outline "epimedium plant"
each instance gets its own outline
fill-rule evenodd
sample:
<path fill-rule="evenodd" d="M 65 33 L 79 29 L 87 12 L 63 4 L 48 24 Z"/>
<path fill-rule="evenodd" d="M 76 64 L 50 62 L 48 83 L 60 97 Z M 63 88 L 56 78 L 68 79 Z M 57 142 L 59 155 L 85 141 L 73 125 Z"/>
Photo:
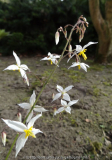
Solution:
<path fill-rule="evenodd" d="M 72 39 L 72 35 L 74 31 L 79 32 L 79 43 L 84 38 L 85 30 L 86 32 L 86 27 L 88 27 L 88 23 L 86 19 L 82 16 L 81 15 L 75 25 L 69 25 L 71 24 L 66 25 L 63 29 L 62 27 L 58 28 L 55 35 L 55 39 L 56 45 L 59 43 L 60 33 L 62 31 L 67 41 L 61 55 L 52 54 L 49 52 L 47 57 L 46 57 L 40 60 L 47 60 L 51 62 L 51 64 L 55 64 L 55 66 L 50 75 L 46 81 L 43 85 L 43 86 L 36 99 L 36 95 L 34 90 L 33 93 L 30 98 L 29 103 L 26 103 L 26 102 L 18 104 L 21 108 L 23 108 L 27 110 L 27 114 L 23 122 L 21 122 L 21 115 L 22 114 L 18 113 L 18 120 L 20 121 L 15 121 L 7 119 L 2 119 L 9 127 L 17 132 L 17 134 L 6 157 L 5 160 L 7 160 L 16 142 L 16 152 L 15 157 L 17 157 L 17 156 L 20 151 L 24 146 L 29 136 L 36 138 L 35 134 L 40 133 L 44 133 L 38 129 L 33 128 L 33 126 L 35 122 L 38 118 L 42 116 L 42 112 L 45 112 L 49 110 L 47 110 L 41 106 L 37 105 L 36 104 L 49 81 L 50 79 L 53 75 L 59 65 L 60 61 L 65 57 L 68 56 L 69 58 L 67 62 L 73 57 L 75 57 L 75 61 L 68 69 L 72 67 L 78 66 L 79 70 L 81 68 L 85 71 L 87 72 L 87 67 L 89 67 L 89 65 L 82 63 L 81 62 L 80 56 L 82 56 L 86 61 L 87 57 L 85 53 L 87 49 L 86 48 L 90 45 L 98 43 L 96 42 L 90 42 L 83 47 L 77 44 L 75 49 L 72 49 L 72 44 L 71 46 Z M 72 85 L 68 86 L 64 90 L 62 86 L 58 85 L 56 86 L 58 92 L 57 94 L 52 96 L 52 103 L 59 98 L 61 98 L 61 107 L 59 108 L 54 110 L 54 116 L 55 116 L 63 111 L 65 111 L 70 114 L 71 114 L 71 110 L 70 106 L 71 106 L 79 101 L 77 100 L 72 100 L 67 92 L 73 88 L 74 86 Z M 19 58 L 15 52 L 13 52 L 13 54 L 16 60 L 17 65 L 12 65 L 8 66 L 5 70 L 18 70 L 20 73 L 25 83 L 29 86 L 29 81 L 27 75 L 27 70 L 30 71 L 30 70 L 27 65 L 23 64 L 21 64 L 21 62 Z M 2 133 L 2 141 L 4 146 L 5 146 L 6 140 L 6 133 L 4 130 Z M 72 27 L 70 34 L 67 37 L 67 29 L 68 27 Z M 33 111 L 37 112 L 41 112 L 40 113 L 33 117 Z M 64 53 L 67 52 L 66 54 Z"/>

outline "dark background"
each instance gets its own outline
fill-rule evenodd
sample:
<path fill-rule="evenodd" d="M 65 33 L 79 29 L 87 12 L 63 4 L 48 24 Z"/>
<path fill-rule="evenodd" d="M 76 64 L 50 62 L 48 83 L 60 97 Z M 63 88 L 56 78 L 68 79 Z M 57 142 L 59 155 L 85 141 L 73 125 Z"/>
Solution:
<path fill-rule="evenodd" d="M 89 11 L 88 0 L 63 0 L 65 1 L 57 0 L 44 0 L 38 1 L 34 0 L 28 1 L 30 0 L 11 0 L 10 3 L 6 3 L 0 2 L 0 29 L 5 29 L 6 32 L 10 32 L 10 35 L 5 37 L 0 40 L 0 53 L 4 56 L 8 55 L 12 55 L 12 53 L 13 49 L 16 53 L 26 54 L 30 56 L 34 54 L 40 53 L 43 54 L 47 54 L 48 52 L 60 54 L 66 42 L 64 36 L 61 32 L 60 35 L 60 41 L 58 45 L 56 47 L 55 42 L 55 33 L 60 26 L 64 27 L 65 25 L 70 24 L 74 25 L 77 21 L 79 17 L 79 16 L 83 15 L 87 20 L 89 22 L 89 26 L 86 31 L 85 36 L 80 45 L 84 45 L 90 41 L 97 42 L 98 40 L 97 34 L 93 26 L 90 15 Z M 74 49 L 76 44 L 79 44 L 78 36 L 79 35 L 74 32 L 73 36 L 72 37 L 72 43 L 71 43 Z M 92 55 L 96 48 L 95 48 L 93 44 L 91 47 L 88 47 L 88 55 Z M 104 14 L 104 3 L 101 3 L 101 9 L 103 16 Z M 68 34 L 71 28 L 71 27 L 68 28 Z"/>

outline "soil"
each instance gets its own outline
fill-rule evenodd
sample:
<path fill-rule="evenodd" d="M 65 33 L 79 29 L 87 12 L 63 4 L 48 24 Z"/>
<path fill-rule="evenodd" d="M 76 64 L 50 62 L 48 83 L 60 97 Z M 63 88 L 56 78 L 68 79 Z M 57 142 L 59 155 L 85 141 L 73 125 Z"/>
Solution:
<path fill-rule="evenodd" d="M 91 59 L 84 62 L 91 66 L 90 67 L 87 73 L 82 70 L 78 71 L 77 67 L 68 69 L 68 67 L 73 63 L 73 58 L 67 65 L 67 59 L 64 59 L 60 64 L 52 78 L 44 90 L 37 104 L 42 106 L 49 111 L 44 113 L 42 117 L 37 120 L 34 127 L 39 129 L 45 134 L 37 134 L 35 138 L 30 137 L 26 143 L 24 149 L 23 147 L 15 159 L 15 146 L 10 155 L 8 160 L 15 160 L 36 159 L 36 160 L 43 159 L 55 160 L 76 159 L 87 159 L 91 160 L 92 159 L 105 160 L 112 159 L 112 144 L 111 146 L 112 138 L 112 83 L 112 64 L 106 64 L 102 65 L 93 63 Z M 35 89 L 37 96 L 47 78 L 55 66 L 46 61 L 40 61 L 40 57 L 34 57 L 29 58 L 21 57 L 22 64 L 26 64 L 31 69 L 31 73 L 27 73 L 30 83 L 29 87 L 24 83 L 19 72 L 17 71 L 3 71 L 6 67 L 12 64 L 15 64 L 15 60 L 14 57 L 1 57 L 0 60 L 0 94 L 0 118 L 8 119 L 13 120 L 17 120 L 17 113 L 21 112 L 23 120 L 24 120 L 26 114 L 26 110 L 24 110 L 17 105 L 17 104 L 25 102 L 29 102 L 30 97 Z M 60 108 L 60 99 L 57 100 L 51 103 L 52 99 L 52 93 L 56 94 L 57 92 L 56 88 L 57 84 L 62 86 L 64 88 L 70 85 L 74 85 L 74 87 L 68 92 L 72 100 L 80 99 L 75 105 L 71 106 L 71 114 L 64 112 L 53 117 L 54 108 Z M 5 148 L 3 145 L 1 140 L 0 147 L 0 160 L 4 160 L 7 154 L 16 135 L 16 132 L 6 126 L 4 122 L 0 119 L 0 131 L 6 131 L 7 135 L 7 142 Z"/>

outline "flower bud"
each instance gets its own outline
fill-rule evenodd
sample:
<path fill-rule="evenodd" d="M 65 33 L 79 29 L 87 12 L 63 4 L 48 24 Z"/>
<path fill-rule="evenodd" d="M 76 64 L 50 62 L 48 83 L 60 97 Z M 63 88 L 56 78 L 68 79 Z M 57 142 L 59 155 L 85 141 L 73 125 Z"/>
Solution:
<path fill-rule="evenodd" d="M 60 26 L 59 30 L 60 32 L 63 31 L 63 28 Z"/>
<path fill-rule="evenodd" d="M 58 113 L 57 108 L 54 108 L 54 116 Z"/>
<path fill-rule="evenodd" d="M 5 146 L 6 142 L 6 132 L 3 131 L 1 134 L 2 140 L 3 145 Z"/>
<path fill-rule="evenodd" d="M 67 38 L 67 31 L 64 32 L 65 38 Z"/>
<path fill-rule="evenodd" d="M 79 35 L 79 42 L 81 42 L 82 38 L 81 39 L 81 35 Z"/>
<path fill-rule="evenodd" d="M 72 50 L 72 45 L 69 45 L 69 51 L 71 54 Z"/>
<path fill-rule="evenodd" d="M 87 22 L 85 23 L 88 28 L 88 24 L 90 23 Z"/>
<path fill-rule="evenodd" d="M 84 16 L 83 20 L 86 22 L 87 22 L 87 20 Z"/>
<path fill-rule="evenodd" d="M 55 33 L 55 41 L 56 45 L 57 45 L 59 41 L 59 37 L 60 35 L 58 31 Z"/>
<path fill-rule="evenodd" d="M 22 122 L 22 116 L 20 112 L 18 113 L 17 114 L 18 121 Z"/>
<path fill-rule="evenodd" d="M 52 99 L 54 99 L 54 95 L 55 96 L 53 92 L 52 97 Z"/>

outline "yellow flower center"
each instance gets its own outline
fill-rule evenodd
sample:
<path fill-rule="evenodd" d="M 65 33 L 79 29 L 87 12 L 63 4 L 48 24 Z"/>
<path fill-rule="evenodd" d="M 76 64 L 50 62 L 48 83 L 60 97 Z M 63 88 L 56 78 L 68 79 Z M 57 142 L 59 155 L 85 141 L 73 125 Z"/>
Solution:
<path fill-rule="evenodd" d="M 52 66 L 53 63 L 52 60 L 49 60 Z"/>
<path fill-rule="evenodd" d="M 23 131 L 26 133 L 25 138 L 29 137 L 27 136 L 32 136 L 33 138 L 37 138 L 36 137 L 32 131 L 33 126 L 32 126 L 28 129 Z"/>
<path fill-rule="evenodd" d="M 79 64 L 78 67 L 79 71 L 81 67 L 80 66 Z"/>
<path fill-rule="evenodd" d="M 87 57 L 85 53 L 83 53 L 87 51 L 87 49 L 85 49 L 78 54 L 80 57 L 82 55 L 85 61 L 87 58 Z"/>
<path fill-rule="evenodd" d="M 19 69 L 18 70 L 20 73 L 20 67 L 16 64 L 17 65 Z"/>
<path fill-rule="evenodd" d="M 50 61 L 52 66 L 52 64 L 53 64 L 51 59 Z"/>

